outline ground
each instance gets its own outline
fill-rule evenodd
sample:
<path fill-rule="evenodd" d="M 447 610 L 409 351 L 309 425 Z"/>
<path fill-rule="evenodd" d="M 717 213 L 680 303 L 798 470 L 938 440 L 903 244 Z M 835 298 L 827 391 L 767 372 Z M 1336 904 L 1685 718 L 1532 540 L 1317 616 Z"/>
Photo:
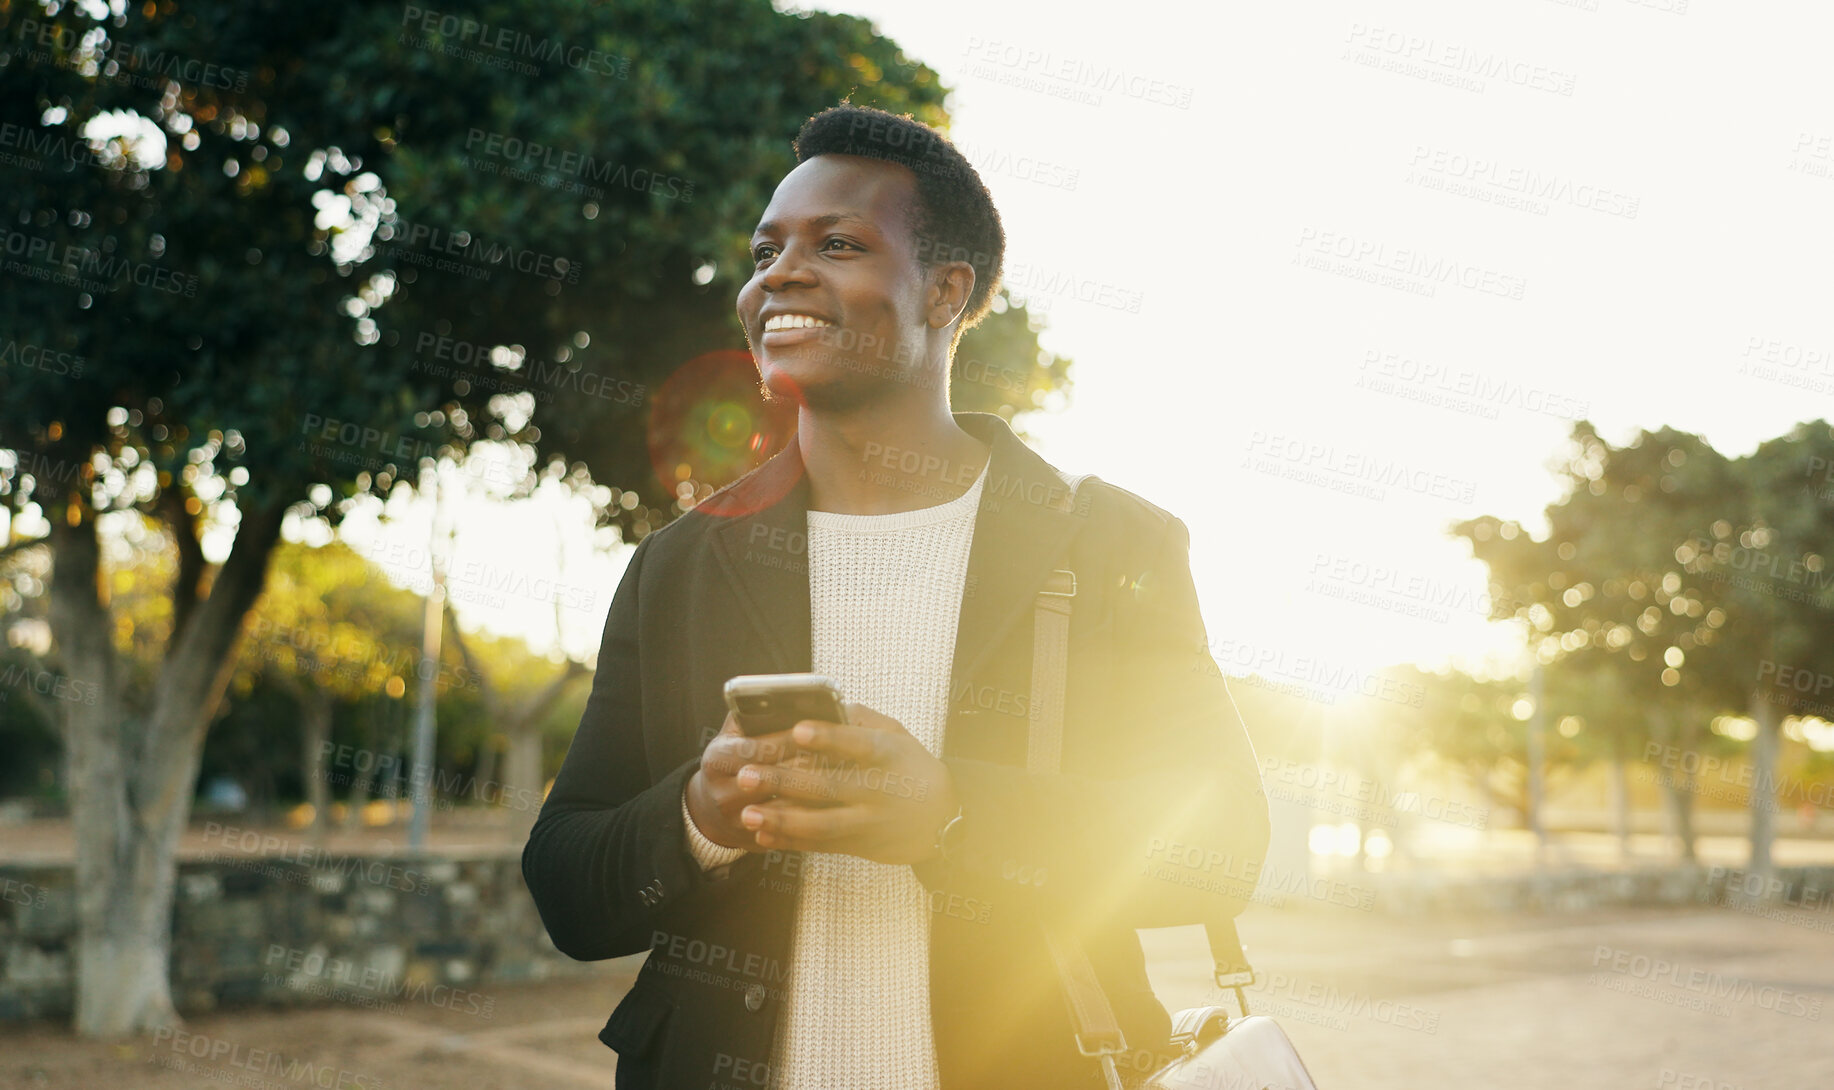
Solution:
<path fill-rule="evenodd" d="M 1248 995 L 1256 1012 L 1272 1014 L 1293 1038 L 1323 1090 L 1468 1089 L 1821 1090 L 1834 1081 L 1834 911 L 1617 909 L 1555 914 L 1406 917 L 1348 910 L 1278 910 L 1256 906 L 1241 921 L 1242 937 L 1264 978 Z M 0 1026 L 0 1087 L 184 1089 L 233 1084 L 279 1090 L 317 1085 L 412 1090 L 608 1089 L 615 1057 L 595 1036 L 636 969 L 636 959 L 619 959 L 590 979 L 489 987 L 490 1018 L 423 1005 L 386 1013 L 336 1005 L 303 1011 L 239 1010 L 190 1019 L 186 1038 L 118 1044 L 78 1042 L 60 1025 Z M 1204 978 L 1201 931 L 1181 929 L 1146 933 L 1155 987 L 1174 1008 L 1214 997 Z"/>

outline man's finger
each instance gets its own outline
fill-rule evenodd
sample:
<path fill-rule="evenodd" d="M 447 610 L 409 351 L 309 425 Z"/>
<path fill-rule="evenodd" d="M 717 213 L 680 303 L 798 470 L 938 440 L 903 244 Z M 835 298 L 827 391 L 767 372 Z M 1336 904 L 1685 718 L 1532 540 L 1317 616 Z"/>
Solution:
<path fill-rule="evenodd" d="M 790 731 L 779 731 L 755 736 L 736 735 L 716 739 L 710 744 L 704 763 L 715 771 L 733 774 L 747 763 L 773 763 L 793 759 L 799 748 Z"/>
<path fill-rule="evenodd" d="M 903 730 L 902 725 L 896 720 L 857 701 L 847 701 L 844 706 L 849 724 L 876 729 L 890 729 Z"/>
<path fill-rule="evenodd" d="M 843 773 L 831 771 L 815 771 L 801 766 L 809 755 L 805 753 L 789 764 L 749 764 L 740 769 L 736 778 L 738 786 L 749 793 L 778 796 L 809 802 L 834 804 L 846 800 L 852 793 Z"/>
<path fill-rule="evenodd" d="M 810 750 L 836 759 L 863 764 L 877 764 L 885 736 L 884 730 L 868 726 L 837 725 L 805 719 L 794 726 L 791 733 L 796 743 L 804 750 Z"/>
<path fill-rule="evenodd" d="M 836 839 L 850 835 L 858 829 L 864 814 L 861 808 L 852 806 L 812 807 L 787 798 L 747 805 L 741 813 L 741 824 L 755 835 L 761 846 L 792 850 L 827 850 L 823 847 Z"/>

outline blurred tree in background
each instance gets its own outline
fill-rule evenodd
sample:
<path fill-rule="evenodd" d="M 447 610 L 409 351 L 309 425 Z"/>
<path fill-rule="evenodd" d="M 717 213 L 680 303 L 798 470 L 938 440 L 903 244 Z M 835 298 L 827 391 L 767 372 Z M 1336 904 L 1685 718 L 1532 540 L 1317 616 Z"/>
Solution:
<path fill-rule="evenodd" d="M 1698 436 L 1666 428 L 1643 432 L 1616 448 L 1581 421 L 1558 471 L 1564 478 L 1564 496 L 1546 509 L 1551 533 L 1534 541 L 1516 524 L 1485 515 L 1455 527 L 1491 569 L 1496 619 L 1520 619 L 1528 628 L 1531 654 L 1563 681 L 1551 690 L 1550 703 L 1610 735 L 1604 750 L 1619 762 L 1637 749 L 1653 750 L 1683 858 L 1694 859 L 1693 805 L 1700 762 L 1729 748 L 1711 727 L 1725 717 L 1750 714 L 1756 723 L 1750 802 L 1753 869 L 1768 868 L 1777 792 L 1777 741 L 1782 711 L 1812 709 L 1800 691 L 1779 700 L 1760 685 L 1781 667 L 1834 678 L 1834 642 L 1828 638 L 1833 598 L 1819 572 L 1834 543 L 1834 496 L 1816 494 L 1811 477 L 1834 452 L 1826 423 L 1806 424 L 1743 459 L 1727 459 Z"/>
<path fill-rule="evenodd" d="M 58 704 L 78 858 L 77 1029 L 102 1036 L 172 1023 L 166 961 L 175 844 L 188 816 L 206 731 L 236 668 L 236 646 L 289 518 L 338 523 L 356 501 L 414 487 L 437 460 L 464 462 L 473 443 L 511 443 L 520 463 L 485 483 L 500 496 L 524 495 L 550 477 L 590 491 L 613 541 L 642 536 L 782 445 L 786 426 L 719 368 L 686 365 L 742 344 L 732 306 L 750 228 L 792 160 L 789 141 L 804 118 L 846 97 L 942 124 L 944 93 L 934 75 L 854 17 L 779 13 L 766 1 L 551 3 L 538 12 L 500 0 L 425 20 L 418 7 L 254 2 L 121 4 L 102 17 L 50 0 L 0 5 L 0 122 L 25 135 L 0 172 L 0 240 L 16 259 L 0 297 L 0 326 L 35 362 L 7 358 L 0 416 L 0 502 L 7 510 L 5 555 L 36 547 L 50 554 L 44 647 L 55 672 L 97 699 Z M 110 538 L 155 519 L 170 542 L 161 622 L 133 639 L 159 644 L 146 659 L 121 655 Z M 1014 317 L 1004 348 L 962 348 L 1021 377 L 995 401 L 1010 415 L 1064 376 L 1062 361 L 1041 362 L 1028 322 Z M 659 417 L 647 405 L 680 375 L 668 404 L 693 410 Z M 513 32 L 500 49 L 478 39 L 484 25 Z"/>

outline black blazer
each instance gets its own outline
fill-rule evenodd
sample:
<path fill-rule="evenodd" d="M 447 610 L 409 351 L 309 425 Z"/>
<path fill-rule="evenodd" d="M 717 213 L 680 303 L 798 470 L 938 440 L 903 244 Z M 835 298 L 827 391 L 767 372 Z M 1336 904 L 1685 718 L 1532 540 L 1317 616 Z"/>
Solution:
<path fill-rule="evenodd" d="M 1269 819 L 1252 749 L 1208 648 L 1188 563 L 1189 532 L 1181 521 L 1136 495 L 1091 477 L 1066 510 L 1064 482 L 994 414 L 955 413 L 957 424 L 993 447 L 961 604 L 943 756 L 963 805 L 965 834 L 954 860 L 912 865 L 932 901 L 931 1015 L 944 1089 L 1100 1086 L 1099 1067 L 1078 1054 L 1039 922 L 1055 919 L 1079 931 L 1129 1041 L 1123 1070 L 1145 1070 L 1160 1059 L 1169 1036 L 1169 1017 L 1151 993 L 1135 928 L 1183 925 L 1241 911 L 1266 848 Z M 651 953 L 599 1037 L 618 1052 L 617 1087 L 764 1086 L 783 995 L 800 877 L 800 853 L 754 853 L 704 874 L 688 852 L 679 798 L 726 713 L 721 686 L 732 675 L 811 669 L 810 603 L 804 549 L 809 485 L 794 441 L 782 453 L 638 544 L 611 605 L 590 698 L 574 741 L 523 851 L 523 873 L 556 948 L 579 960 Z M 1060 776 L 1025 772 L 1034 594 L 1057 567 L 1076 572 Z"/>

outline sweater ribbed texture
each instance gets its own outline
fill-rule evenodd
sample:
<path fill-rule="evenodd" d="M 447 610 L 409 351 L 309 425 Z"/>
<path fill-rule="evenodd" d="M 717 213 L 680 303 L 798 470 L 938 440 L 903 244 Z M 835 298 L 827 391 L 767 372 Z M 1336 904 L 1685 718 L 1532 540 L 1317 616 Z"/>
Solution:
<path fill-rule="evenodd" d="M 926 893 L 908 865 L 887 865 L 839 853 L 805 852 L 784 1007 L 771 1068 L 777 1090 L 933 1090 L 939 1083 L 929 1007 L 929 918 Z M 963 496 L 929 508 L 879 515 L 808 511 L 812 670 L 836 679 L 845 699 L 865 704 L 897 721 L 934 755 L 941 754 L 958 620 L 976 516 L 986 476 L 986 468 Z M 732 861 L 744 852 L 713 845 L 687 820 L 691 851 L 704 868 Z"/>

